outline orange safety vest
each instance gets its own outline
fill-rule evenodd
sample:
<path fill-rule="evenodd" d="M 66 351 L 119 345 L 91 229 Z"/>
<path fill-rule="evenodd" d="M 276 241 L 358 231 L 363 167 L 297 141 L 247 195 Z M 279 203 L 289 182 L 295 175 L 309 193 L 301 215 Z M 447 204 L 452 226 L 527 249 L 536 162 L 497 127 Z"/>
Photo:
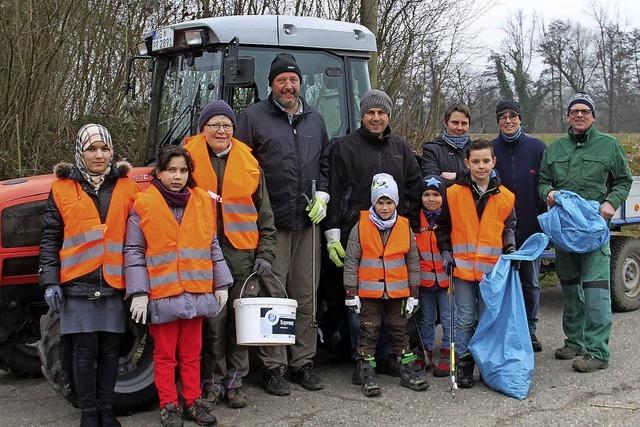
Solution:
<path fill-rule="evenodd" d="M 211 258 L 211 243 L 216 230 L 214 209 L 211 197 L 204 191 L 198 188 L 188 189 L 190 196 L 179 225 L 158 189 L 152 185 L 136 196 L 133 207 L 140 217 L 140 226 L 147 243 L 147 249 L 145 255 L 150 288 L 150 299 L 158 299 L 178 295 L 184 292 L 197 293 L 211 293 L 213 288 L 213 264 Z"/>
<path fill-rule="evenodd" d="M 489 273 L 493 268 L 502 252 L 503 244 L 502 236 L 505 227 L 504 223 L 513 210 L 516 196 L 504 186 L 499 186 L 499 192 L 489 197 L 481 219 L 477 217 L 475 204 L 470 187 L 454 184 L 447 189 L 447 198 L 452 225 L 451 238 L 454 259 L 456 264 L 454 271 L 454 276 L 464 280 L 473 281 L 481 281 L 484 273 Z"/>
<path fill-rule="evenodd" d="M 437 246 L 437 242 L 434 230 L 430 229 L 424 214 L 420 211 L 420 231 L 416 236 L 416 243 L 419 251 L 420 257 L 421 279 L 420 286 L 431 288 L 437 283 L 440 288 L 448 288 L 449 284 L 449 279 L 443 269 L 442 259 Z"/>
<path fill-rule="evenodd" d="M 408 271 L 405 261 L 405 255 L 410 251 L 410 231 L 408 219 L 398 215 L 397 220 L 388 237 L 386 245 L 384 245 L 379 231 L 369 218 L 369 211 L 360 211 L 359 235 L 362 252 L 358 274 L 359 279 L 358 288 L 358 296 L 365 298 L 383 298 L 385 290 L 389 298 L 405 298 L 410 296 L 408 277 Z"/>
<path fill-rule="evenodd" d="M 232 138 L 231 149 L 228 156 L 222 187 L 222 217 L 225 235 L 235 249 L 257 249 L 259 236 L 257 224 L 258 214 L 255 207 L 252 196 L 258 187 L 260 180 L 260 171 L 257 160 L 253 156 L 249 147 L 240 141 Z M 198 186 L 206 190 L 218 193 L 217 185 L 218 180 L 210 160 L 205 135 L 200 134 L 185 139 L 184 148 L 191 154 L 195 167 L 193 175 Z"/>
<path fill-rule="evenodd" d="M 51 189 L 54 200 L 64 222 L 64 235 L 62 248 L 59 253 L 61 265 L 60 276 L 61 283 L 65 283 L 89 273 L 102 266 L 104 278 L 111 287 L 122 290 L 125 286 L 123 278 L 123 249 L 127 218 L 134 196 L 139 190 L 138 184 L 126 177 L 118 179 L 113 191 L 105 223 L 102 223 L 97 209 L 91 198 L 82 188 L 79 182 L 67 178 L 54 180 Z"/>

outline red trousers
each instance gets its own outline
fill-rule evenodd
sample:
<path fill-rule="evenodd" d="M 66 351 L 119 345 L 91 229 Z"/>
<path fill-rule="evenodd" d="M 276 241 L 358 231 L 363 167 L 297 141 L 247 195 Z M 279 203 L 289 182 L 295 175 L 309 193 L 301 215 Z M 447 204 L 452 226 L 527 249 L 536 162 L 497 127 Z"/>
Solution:
<path fill-rule="evenodd" d="M 188 320 L 180 319 L 165 324 L 149 324 L 149 330 L 154 342 L 154 378 L 160 401 L 160 409 L 170 403 L 178 404 L 178 396 L 175 371 L 178 366 L 182 385 L 183 399 L 187 407 L 193 405 L 195 399 L 200 398 L 201 392 L 200 367 L 200 359 L 202 343 L 202 316 Z"/>

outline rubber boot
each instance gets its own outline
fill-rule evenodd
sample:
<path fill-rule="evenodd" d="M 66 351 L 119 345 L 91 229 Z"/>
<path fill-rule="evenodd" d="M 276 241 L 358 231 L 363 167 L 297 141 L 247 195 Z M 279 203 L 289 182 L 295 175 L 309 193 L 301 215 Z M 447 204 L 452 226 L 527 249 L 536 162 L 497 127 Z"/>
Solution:
<path fill-rule="evenodd" d="M 457 375 L 457 383 L 460 388 L 471 388 L 473 385 L 473 374 L 475 366 L 475 363 L 471 354 L 469 353 L 464 356 L 459 358 L 457 368 L 458 366 Z"/>
<path fill-rule="evenodd" d="M 429 388 L 425 371 L 417 364 L 417 356 L 413 353 L 403 353 L 402 356 L 398 357 L 398 361 L 400 366 L 400 385 L 415 391 L 423 391 Z"/>
<path fill-rule="evenodd" d="M 371 356 L 358 359 L 356 368 L 357 374 L 353 374 L 362 380 L 361 387 L 363 394 L 367 397 L 373 397 L 380 396 L 381 390 L 377 384 L 375 378 L 375 369 L 376 365 L 375 358 Z"/>

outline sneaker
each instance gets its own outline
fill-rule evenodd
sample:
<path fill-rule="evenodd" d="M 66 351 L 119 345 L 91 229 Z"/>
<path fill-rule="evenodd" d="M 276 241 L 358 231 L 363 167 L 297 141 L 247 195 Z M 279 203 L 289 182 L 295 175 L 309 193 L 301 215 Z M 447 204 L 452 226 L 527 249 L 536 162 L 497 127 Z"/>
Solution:
<path fill-rule="evenodd" d="M 608 361 L 604 360 L 598 359 L 590 355 L 582 355 L 584 356 L 575 359 L 572 364 L 572 367 L 575 371 L 585 373 L 590 373 L 596 371 L 596 370 L 607 369 L 609 365 Z"/>
<path fill-rule="evenodd" d="M 404 353 L 398 359 L 400 367 L 400 385 L 415 391 L 423 391 L 428 389 L 429 385 L 427 381 L 426 373 L 416 364 L 417 356 L 412 353 Z"/>
<path fill-rule="evenodd" d="M 433 370 L 433 377 L 445 377 L 449 376 L 450 366 L 450 348 L 440 348 L 440 357 L 438 363 Z"/>
<path fill-rule="evenodd" d="M 534 353 L 535 352 L 540 352 L 542 351 L 542 347 L 541 342 L 540 342 L 535 334 L 532 334 L 531 337 L 531 341 Z"/>
<path fill-rule="evenodd" d="M 210 402 L 205 401 L 201 399 L 196 399 L 193 405 L 186 407 L 184 411 L 184 416 L 186 420 L 193 421 L 199 425 L 208 426 L 214 425 L 217 423 L 217 419 L 213 413 L 213 409 Z"/>
<path fill-rule="evenodd" d="M 562 360 L 570 360 L 583 355 L 584 351 L 580 349 L 568 345 L 564 345 L 564 346 L 560 348 L 555 351 L 555 358 Z"/>
<path fill-rule="evenodd" d="M 182 411 L 180 407 L 173 404 L 174 403 L 169 403 L 162 408 L 160 412 L 161 420 L 161 425 L 164 427 L 183 427 L 183 415 Z"/>
<path fill-rule="evenodd" d="M 278 396 L 284 396 L 290 394 L 290 386 L 286 379 L 284 375 L 284 368 L 280 367 L 269 369 L 265 369 L 263 376 L 263 385 L 266 392 L 273 395 Z"/>
<path fill-rule="evenodd" d="M 238 409 L 239 408 L 243 408 L 247 406 L 247 399 L 245 391 L 243 387 L 233 388 L 227 391 L 227 407 L 232 408 Z"/>
<path fill-rule="evenodd" d="M 320 380 L 315 370 L 312 362 L 308 362 L 300 368 L 296 370 L 291 369 L 291 381 L 300 384 L 304 388 L 312 391 L 319 390 L 323 389 L 323 385 Z"/>
<path fill-rule="evenodd" d="M 375 374 L 376 362 L 374 357 L 368 357 L 365 359 L 358 359 L 356 369 L 359 373 L 358 375 L 361 380 L 361 390 L 366 397 L 376 397 L 381 395 L 381 389 L 377 384 L 375 378 Z"/>

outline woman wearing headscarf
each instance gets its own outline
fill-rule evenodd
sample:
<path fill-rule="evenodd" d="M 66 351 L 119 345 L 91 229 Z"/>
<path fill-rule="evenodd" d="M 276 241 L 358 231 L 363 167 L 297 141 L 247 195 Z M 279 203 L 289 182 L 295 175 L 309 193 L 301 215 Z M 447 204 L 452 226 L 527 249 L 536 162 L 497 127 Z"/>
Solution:
<path fill-rule="evenodd" d="M 118 364 L 120 334 L 125 331 L 123 260 L 122 252 L 127 218 L 134 196 L 139 190 L 138 185 L 127 176 L 130 166 L 125 162 L 114 163 L 112 138 L 106 128 L 98 124 L 87 124 L 78 131 L 75 147 L 75 164 L 60 163 L 54 168 L 55 177 L 44 214 L 40 250 L 39 282 L 45 289 L 45 299 L 50 308 L 60 314 L 60 335 L 69 335 L 72 345 L 72 372 L 81 415 L 81 426 L 120 426 L 112 411 Z"/>

